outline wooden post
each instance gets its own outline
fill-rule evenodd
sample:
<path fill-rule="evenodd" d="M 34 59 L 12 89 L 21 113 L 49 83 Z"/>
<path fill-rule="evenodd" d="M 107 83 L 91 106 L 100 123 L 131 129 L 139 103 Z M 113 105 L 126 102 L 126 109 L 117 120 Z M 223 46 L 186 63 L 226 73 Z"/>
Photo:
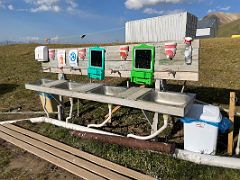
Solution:
<path fill-rule="evenodd" d="M 235 92 L 230 92 L 230 96 L 229 111 L 229 118 L 233 124 L 233 127 L 231 132 L 229 132 L 228 137 L 228 154 L 231 155 L 232 155 L 233 151 L 233 137 L 234 127 L 234 123 L 235 107 Z"/>

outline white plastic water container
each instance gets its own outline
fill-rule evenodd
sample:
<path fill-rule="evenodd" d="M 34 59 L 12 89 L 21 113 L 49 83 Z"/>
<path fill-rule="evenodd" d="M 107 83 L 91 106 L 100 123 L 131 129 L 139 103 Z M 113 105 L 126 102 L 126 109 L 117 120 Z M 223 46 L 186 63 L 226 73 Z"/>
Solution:
<path fill-rule="evenodd" d="M 47 62 L 48 60 L 48 47 L 46 46 L 39 46 L 35 48 L 35 60 L 42 62 Z"/>
<path fill-rule="evenodd" d="M 204 154 L 209 154 L 214 155 L 216 152 L 218 133 L 218 127 L 215 126 L 208 123 L 203 122 L 199 121 L 199 122 L 195 121 L 197 122 L 188 123 L 184 123 L 184 149 L 187 150 Z M 214 123 L 220 123 L 222 119 L 222 116 L 218 107 L 210 105 L 206 105 L 194 104 L 188 113 L 186 117 L 189 118 L 197 120 L 201 120 Z"/>

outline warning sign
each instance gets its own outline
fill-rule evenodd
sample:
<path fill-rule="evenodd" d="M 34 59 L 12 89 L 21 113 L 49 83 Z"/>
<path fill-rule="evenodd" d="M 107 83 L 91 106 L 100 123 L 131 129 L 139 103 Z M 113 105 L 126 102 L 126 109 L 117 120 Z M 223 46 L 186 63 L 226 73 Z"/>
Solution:
<path fill-rule="evenodd" d="M 78 51 L 76 50 L 70 50 L 69 53 L 68 57 L 70 66 L 73 67 L 79 66 L 78 65 Z"/>
<path fill-rule="evenodd" d="M 66 54 L 65 56 L 66 52 L 65 50 L 58 50 L 57 53 L 58 67 L 61 68 L 66 66 Z"/>

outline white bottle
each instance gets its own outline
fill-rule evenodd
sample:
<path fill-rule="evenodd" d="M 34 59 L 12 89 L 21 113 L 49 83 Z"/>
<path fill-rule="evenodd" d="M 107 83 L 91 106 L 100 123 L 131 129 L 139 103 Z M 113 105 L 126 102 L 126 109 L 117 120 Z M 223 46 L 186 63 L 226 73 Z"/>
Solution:
<path fill-rule="evenodd" d="M 192 51 L 193 49 L 191 43 L 193 39 L 190 37 L 186 37 L 185 40 L 185 49 L 184 54 L 185 58 L 185 62 L 187 65 L 191 65 L 192 63 Z"/>

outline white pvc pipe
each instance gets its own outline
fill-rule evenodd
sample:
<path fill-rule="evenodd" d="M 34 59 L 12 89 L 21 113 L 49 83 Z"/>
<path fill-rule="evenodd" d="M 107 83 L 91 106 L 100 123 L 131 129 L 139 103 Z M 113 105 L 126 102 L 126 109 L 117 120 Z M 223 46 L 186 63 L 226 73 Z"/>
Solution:
<path fill-rule="evenodd" d="M 198 164 L 213 166 L 220 167 L 238 169 L 240 169 L 240 158 L 226 157 L 209 155 L 197 153 L 185 150 L 177 149 L 175 151 L 174 157 L 179 159 L 189 161 Z"/>
<path fill-rule="evenodd" d="M 112 105 L 110 104 L 108 104 L 109 114 L 108 118 L 100 124 L 90 124 L 86 127 L 90 128 L 93 127 L 97 128 L 101 128 L 102 127 L 109 122 L 111 122 L 112 114 Z"/>
<path fill-rule="evenodd" d="M 64 127 L 64 128 L 73 130 L 87 132 L 101 134 L 115 136 L 121 136 L 113 133 L 112 133 L 99 130 L 90 128 L 83 126 L 70 123 L 65 123 L 67 122 L 57 120 L 55 119 L 43 117 L 38 117 L 40 118 L 30 118 L 29 120 L 33 123 L 39 123 L 43 122 L 52 124 L 57 126 Z"/>
<path fill-rule="evenodd" d="M 240 128 L 239 130 L 238 138 L 237 145 L 235 151 L 236 155 L 239 155 L 240 151 L 239 147 L 240 149 L 239 145 L 240 147 Z"/>
<path fill-rule="evenodd" d="M 47 113 L 43 111 L 34 111 L 36 112 L 32 111 L 26 111 L 20 112 L 22 111 L 18 112 L 0 112 L 0 115 L 38 115 L 36 114 L 41 115 L 43 115 Z M 52 113 L 48 113 L 51 114 L 57 114 L 57 112 L 50 112 Z"/>
<path fill-rule="evenodd" d="M 72 118 L 73 110 L 73 98 L 69 98 L 70 100 L 70 110 L 69 115 L 66 119 L 66 123 L 68 123 L 68 121 Z"/>
<path fill-rule="evenodd" d="M 1 121 L 0 124 L 0 125 L 9 124 L 16 123 L 17 122 L 26 121 L 30 119 L 19 119 L 17 120 Z"/>
<path fill-rule="evenodd" d="M 164 121 L 164 125 L 158 130 L 154 133 L 148 136 L 139 136 L 132 134 L 128 134 L 127 137 L 136 139 L 141 140 L 148 140 L 154 138 L 158 135 L 164 130 L 167 128 L 168 122 L 168 117 L 170 116 L 166 115 L 163 115 Z"/>

